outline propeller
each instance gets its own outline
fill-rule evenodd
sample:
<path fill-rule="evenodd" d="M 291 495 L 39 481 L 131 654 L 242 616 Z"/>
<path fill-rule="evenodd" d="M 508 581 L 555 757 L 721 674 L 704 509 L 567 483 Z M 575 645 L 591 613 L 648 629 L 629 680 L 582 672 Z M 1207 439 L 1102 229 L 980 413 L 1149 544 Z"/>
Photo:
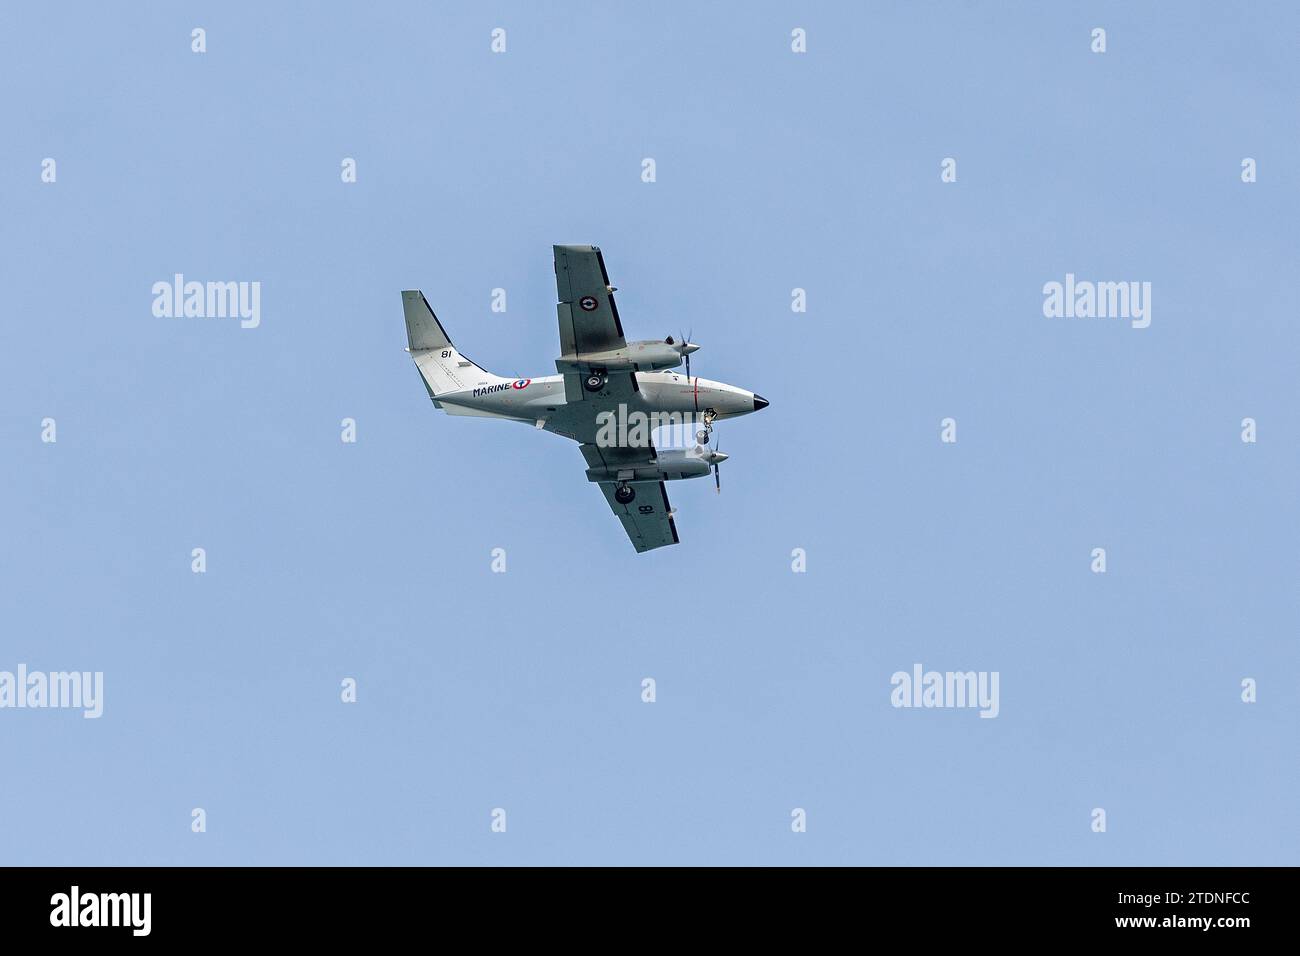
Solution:
<path fill-rule="evenodd" d="M 720 494 L 720 463 L 726 460 L 729 456 L 719 451 L 717 442 L 710 451 L 708 459 L 712 465 L 715 477 L 715 492 Z"/>
<path fill-rule="evenodd" d="M 690 355 L 699 349 L 699 346 L 691 342 L 689 335 L 683 336 L 680 342 L 676 342 L 671 335 L 666 338 L 665 343 L 674 347 L 679 354 L 684 358 L 685 362 L 687 378 L 691 378 L 690 363 Z"/>

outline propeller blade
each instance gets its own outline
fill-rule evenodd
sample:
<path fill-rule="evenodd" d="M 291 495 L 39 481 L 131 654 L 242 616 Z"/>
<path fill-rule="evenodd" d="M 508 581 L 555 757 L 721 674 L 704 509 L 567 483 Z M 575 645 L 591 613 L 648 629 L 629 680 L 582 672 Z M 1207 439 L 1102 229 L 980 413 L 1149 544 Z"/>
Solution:
<path fill-rule="evenodd" d="M 686 373 L 689 379 L 691 376 L 691 371 L 690 354 L 698 349 L 698 346 L 690 341 L 690 335 L 693 334 L 693 328 L 690 333 L 682 337 L 680 343 L 675 346 L 679 353 L 685 360 Z M 668 341 L 672 345 L 671 336 Z"/>
<path fill-rule="evenodd" d="M 714 464 L 715 484 L 715 492 L 720 494 L 720 466 L 716 463 Z"/>

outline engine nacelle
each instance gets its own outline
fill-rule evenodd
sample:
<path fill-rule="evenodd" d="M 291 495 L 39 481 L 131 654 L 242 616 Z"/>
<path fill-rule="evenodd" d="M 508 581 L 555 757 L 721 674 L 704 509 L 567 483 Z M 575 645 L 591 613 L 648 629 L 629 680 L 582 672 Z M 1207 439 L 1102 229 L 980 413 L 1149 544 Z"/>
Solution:
<path fill-rule="evenodd" d="M 673 368 L 680 366 L 686 356 L 698 350 L 699 346 L 688 342 L 676 342 L 671 336 L 664 340 L 644 340 L 627 343 L 623 348 L 593 353 L 583 353 L 580 360 L 574 355 L 563 356 L 556 361 L 557 370 L 563 373 L 577 372 L 584 373 L 594 370 L 613 371 L 652 371 Z"/>
<path fill-rule="evenodd" d="M 663 341 L 648 340 L 629 343 L 626 350 L 638 370 L 657 370 L 677 367 L 682 364 L 683 356 L 681 349 L 676 345 Z"/>
<path fill-rule="evenodd" d="M 708 476 L 713 462 L 703 457 L 693 449 L 674 449 L 657 452 L 657 461 L 628 468 L 606 467 L 588 468 L 587 473 L 588 480 L 595 482 L 608 481 L 666 481 Z"/>

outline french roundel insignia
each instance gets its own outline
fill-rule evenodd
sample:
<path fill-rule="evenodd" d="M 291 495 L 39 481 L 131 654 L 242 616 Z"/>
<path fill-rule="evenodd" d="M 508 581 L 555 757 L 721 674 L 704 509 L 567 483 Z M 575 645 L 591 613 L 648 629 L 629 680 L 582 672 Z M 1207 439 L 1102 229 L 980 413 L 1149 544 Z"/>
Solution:
<path fill-rule="evenodd" d="M 515 389 L 523 389 L 527 387 L 530 383 L 532 379 L 522 379 L 514 382 L 512 387 Z"/>
<path fill-rule="evenodd" d="M 583 296 L 579 301 L 580 306 L 583 310 L 588 312 L 595 311 L 599 305 L 598 300 L 592 296 Z"/>

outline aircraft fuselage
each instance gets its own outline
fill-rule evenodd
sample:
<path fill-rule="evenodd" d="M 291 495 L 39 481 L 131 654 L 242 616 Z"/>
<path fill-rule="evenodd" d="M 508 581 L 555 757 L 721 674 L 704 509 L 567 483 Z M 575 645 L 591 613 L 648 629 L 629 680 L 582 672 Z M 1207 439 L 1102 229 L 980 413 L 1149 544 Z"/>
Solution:
<path fill-rule="evenodd" d="M 756 411 L 768 403 L 750 391 L 732 385 L 669 371 L 635 373 L 637 390 L 617 394 L 609 390 L 584 393 L 583 401 L 567 402 L 563 375 L 503 382 L 487 382 L 455 392 L 438 394 L 435 400 L 449 412 L 519 420 L 581 442 L 594 442 L 601 424 L 600 413 L 628 414 L 634 412 L 649 415 L 657 413 L 673 416 L 673 423 L 700 421 L 706 412 L 712 412 L 714 420 L 733 418 Z"/>

